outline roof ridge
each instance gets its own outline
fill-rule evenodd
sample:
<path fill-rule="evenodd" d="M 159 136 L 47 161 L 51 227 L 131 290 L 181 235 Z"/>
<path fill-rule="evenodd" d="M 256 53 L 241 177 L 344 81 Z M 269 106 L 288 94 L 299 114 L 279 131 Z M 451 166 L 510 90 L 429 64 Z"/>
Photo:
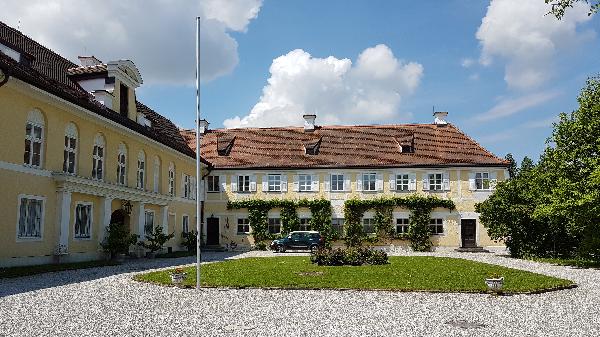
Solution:
<path fill-rule="evenodd" d="M 465 133 L 460 129 L 452 123 L 448 123 L 448 125 L 455 129 L 458 132 L 472 142 L 478 147 L 486 153 L 491 156 L 503 162 L 508 163 L 505 159 L 499 157 L 485 148 L 471 137 Z"/>

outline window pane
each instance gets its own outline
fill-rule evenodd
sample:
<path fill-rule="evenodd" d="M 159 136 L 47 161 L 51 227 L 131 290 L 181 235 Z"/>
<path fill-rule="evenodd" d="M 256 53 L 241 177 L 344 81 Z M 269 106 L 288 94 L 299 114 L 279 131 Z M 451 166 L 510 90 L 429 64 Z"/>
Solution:
<path fill-rule="evenodd" d="M 42 128 L 37 126 L 34 126 L 33 130 L 34 132 L 34 137 L 38 139 L 41 139 L 42 137 Z"/>

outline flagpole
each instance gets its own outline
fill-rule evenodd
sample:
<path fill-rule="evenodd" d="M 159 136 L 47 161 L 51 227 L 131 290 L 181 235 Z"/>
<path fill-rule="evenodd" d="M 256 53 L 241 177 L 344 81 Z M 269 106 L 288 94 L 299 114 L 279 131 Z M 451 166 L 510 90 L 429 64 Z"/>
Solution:
<path fill-rule="evenodd" d="M 195 122 L 196 144 L 196 222 L 197 238 L 196 285 L 196 289 L 200 291 L 201 285 L 200 269 L 201 261 L 201 251 L 200 247 L 201 243 L 201 225 L 202 221 L 201 216 L 201 188 L 199 187 L 202 183 L 201 168 L 200 153 L 201 135 L 199 131 L 200 115 L 200 63 L 199 65 L 200 57 L 200 17 L 196 17 L 196 22 L 196 118 Z"/>

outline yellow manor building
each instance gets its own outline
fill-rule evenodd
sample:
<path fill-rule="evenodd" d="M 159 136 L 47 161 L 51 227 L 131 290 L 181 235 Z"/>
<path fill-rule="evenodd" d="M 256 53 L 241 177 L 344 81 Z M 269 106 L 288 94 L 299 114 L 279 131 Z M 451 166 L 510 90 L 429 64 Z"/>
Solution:
<path fill-rule="evenodd" d="M 202 232 L 204 245 L 229 249 L 250 249 L 253 244 L 247 210 L 226 210 L 227 200 L 325 198 L 332 202 L 332 227 L 342 234 L 344 229 L 343 203 L 350 198 L 373 198 L 385 196 L 434 195 L 455 201 L 456 210 L 435 209 L 431 215 L 432 240 L 436 246 L 467 247 L 499 245 L 489 239 L 473 206 L 489 196 L 496 182 L 507 178 L 507 163 L 489 152 L 445 120 L 447 113 L 436 113 L 435 123 L 368 126 L 317 126 L 314 115 L 305 115 L 305 127 L 228 129 L 210 130 L 206 122 L 201 120 L 202 146 L 202 182 L 195 182 L 195 133 L 179 129 L 170 121 L 137 100 L 135 91 L 144 81 L 134 62 L 126 60 L 103 62 L 92 56 L 79 57 L 80 64 L 73 63 L 0 21 L 0 185 L 0 266 L 6 266 L 90 260 L 105 257 L 100 244 L 105 238 L 108 224 L 118 222 L 129 224 L 131 232 L 142 237 L 156 226 L 176 235 L 165 246 L 166 250 L 183 250 L 181 234 L 195 228 L 196 202 L 201 204 L 204 225 Z M 409 210 L 398 208 L 393 211 L 395 228 L 399 234 L 407 230 Z M 275 209 L 269 212 L 268 232 L 279 233 L 282 227 L 279 210 Z M 299 209 L 300 229 L 310 229 L 309 209 Z M 373 213 L 366 212 L 363 219 L 365 233 L 373 230 Z M 131 253 L 141 255 L 145 252 L 132 245 Z M 202 200 L 195 201 L 197 187 L 201 189 Z"/>

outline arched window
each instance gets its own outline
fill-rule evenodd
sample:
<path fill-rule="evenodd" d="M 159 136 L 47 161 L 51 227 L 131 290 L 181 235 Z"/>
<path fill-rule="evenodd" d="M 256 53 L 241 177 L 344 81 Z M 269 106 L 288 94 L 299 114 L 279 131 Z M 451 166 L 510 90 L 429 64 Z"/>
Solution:
<path fill-rule="evenodd" d="M 145 155 L 144 150 L 140 151 L 138 155 L 137 168 L 137 188 L 142 189 L 146 188 L 145 187 Z"/>
<path fill-rule="evenodd" d="M 169 163 L 168 182 L 168 193 L 170 196 L 174 196 L 175 194 L 175 167 L 173 163 L 171 162 Z"/>
<path fill-rule="evenodd" d="M 77 128 L 73 123 L 68 123 L 65 130 L 64 143 L 64 151 L 63 172 L 70 174 L 76 174 L 76 156 L 78 135 Z"/>
<path fill-rule="evenodd" d="M 153 190 L 155 193 L 159 193 L 160 189 L 160 175 L 161 165 L 160 160 L 158 156 L 154 157 L 153 178 Z"/>
<path fill-rule="evenodd" d="M 127 175 L 126 177 L 127 167 L 126 163 L 127 161 L 127 149 L 125 145 L 126 144 L 121 143 L 119 146 L 118 151 L 118 156 L 117 179 L 117 183 L 122 185 L 126 185 L 127 183 Z"/>
<path fill-rule="evenodd" d="M 93 156 L 92 177 L 93 179 L 102 180 L 104 179 L 105 145 L 105 138 L 100 134 L 96 134 L 94 141 Z"/>
<path fill-rule="evenodd" d="M 41 167 L 44 135 L 44 117 L 39 110 L 34 110 L 28 113 L 26 128 L 25 142 L 24 159 L 24 164 L 36 167 Z"/>

